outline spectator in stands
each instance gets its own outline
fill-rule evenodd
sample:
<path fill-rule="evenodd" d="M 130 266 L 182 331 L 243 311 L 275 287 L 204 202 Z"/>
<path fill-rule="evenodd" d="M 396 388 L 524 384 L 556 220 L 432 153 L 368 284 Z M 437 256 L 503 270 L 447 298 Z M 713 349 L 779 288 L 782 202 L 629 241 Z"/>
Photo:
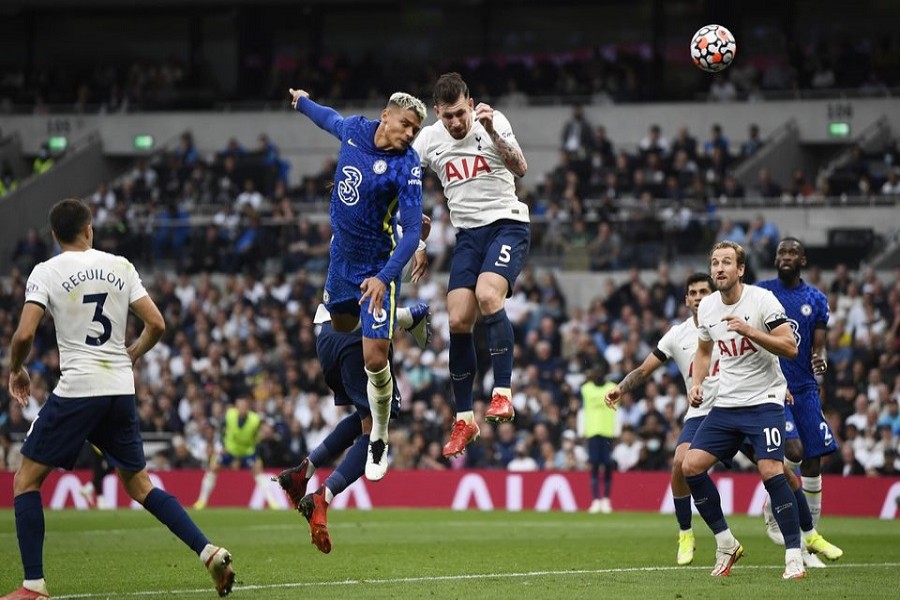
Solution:
<path fill-rule="evenodd" d="M 259 213 L 262 207 L 263 201 L 263 196 L 256 188 L 256 184 L 252 178 L 245 178 L 243 186 L 243 190 L 237 197 L 235 202 L 236 210 L 240 213 L 244 212 L 245 207 L 252 209 L 252 213 Z"/>
<path fill-rule="evenodd" d="M 179 161 L 181 166 L 189 168 L 193 166 L 200 158 L 199 153 L 195 145 L 193 135 L 189 132 L 184 132 L 180 137 L 179 145 L 175 152 L 175 155 Z"/>
<path fill-rule="evenodd" d="M 668 157 L 670 148 L 669 140 L 662 135 L 662 128 L 657 124 L 653 124 L 649 126 L 647 135 L 641 139 L 638 146 L 642 158 L 645 158 L 647 154 L 654 153 L 663 158 Z"/>
<path fill-rule="evenodd" d="M 747 158 L 753 155 L 763 146 L 764 142 L 760 136 L 760 129 L 757 123 L 751 123 L 748 127 L 748 137 L 741 145 L 741 158 Z"/>
<path fill-rule="evenodd" d="M 2 169 L 0 169 L 0 197 L 13 192 L 18 188 L 18 181 L 8 161 L 4 159 L 2 165 Z"/>
<path fill-rule="evenodd" d="M 262 158 L 265 165 L 276 168 L 278 180 L 288 183 L 290 170 L 290 163 L 280 157 L 280 153 L 278 147 L 272 142 L 267 134 L 263 133 L 258 136 L 258 142 L 257 151 Z"/>
<path fill-rule="evenodd" d="M 634 428 L 629 425 L 622 427 L 621 433 L 619 441 L 613 450 L 612 457 L 619 471 L 628 471 L 637 467 L 644 452 L 644 447 L 643 443 L 635 434 Z"/>
<path fill-rule="evenodd" d="M 586 174 L 588 169 L 590 156 L 593 148 L 594 134 L 593 128 L 584 115 L 583 109 L 579 104 L 572 107 L 572 114 L 569 120 L 564 124 L 561 136 L 561 148 L 567 155 L 572 167 L 581 175 Z"/>
<path fill-rule="evenodd" d="M 769 170 L 764 168 L 759 171 L 756 186 L 755 184 L 754 190 L 761 198 L 779 198 L 782 193 L 782 188 L 771 177 Z"/>
<path fill-rule="evenodd" d="M 697 140 L 691 135 L 687 126 L 683 126 L 679 128 L 678 134 L 671 144 L 671 154 L 674 155 L 681 151 L 685 151 L 688 161 L 695 161 L 697 158 Z"/>
<path fill-rule="evenodd" d="M 738 91 L 727 72 L 713 77 L 709 93 L 709 100 L 712 102 L 732 102 L 737 100 L 738 96 Z"/>
<path fill-rule="evenodd" d="M 40 147 L 37 155 L 32 164 L 32 173 L 35 175 L 42 175 L 55 165 L 55 158 L 51 155 L 48 144 L 44 143 Z"/>
<path fill-rule="evenodd" d="M 786 197 L 794 200 L 798 203 L 804 203 L 811 197 L 815 190 L 813 186 L 807 179 L 805 173 L 802 169 L 796 169 L 793 173 L 789 184 L 785 192 Z"/>
<path fill-rule="evenodd" d="M 707 156 L 711 156 L 715 148 L 720 148 L 726 157 L 730 155 L 730 143 L 728 139 L 724 134 L 721 125 L 716 123 L 711 126 L 711 138 L 704 143 L 704 154 Z"/>
<path fill-rule="evenodd" d="M 600 158 L 600 164 L 591 165 L 595 168 L 611 168 L 615 162 L 615 157 L 614 146 L 611 140 L 609 140 L 605 126 L 599 124 L 594 131 L 594 138 L 592 143 L 594 156 Z"/>
<path fill-rule="evenodd" d="M 888 196 L 900 196 L 900 167 L 894 166 L 888 171 L 887 178 L 881 188 L 881 194 Z"/>
<path fill-rule="evenodd" d="M 12 254 L 12 260 L 15 265 L 21 272 L 26 274 L 30 273 L 34 266 L 48 258 L 48 250 L 47 245 L 41 237 L 35 228 L 30 228 L 26 233 L 25 237 L 18 241 Z"/>

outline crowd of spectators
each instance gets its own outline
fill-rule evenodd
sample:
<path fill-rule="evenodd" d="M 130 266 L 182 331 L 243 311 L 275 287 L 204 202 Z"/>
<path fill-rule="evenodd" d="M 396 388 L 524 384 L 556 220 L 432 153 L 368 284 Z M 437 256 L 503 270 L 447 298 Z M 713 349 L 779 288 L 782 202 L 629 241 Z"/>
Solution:
<path fill-rule="evenodd" d="M 687 273 L 672 274 L 662 265 L 653 279 L 644 282 L 636 269 L 619 286 L 609 277 L 588 307 L 570 306 L 551 271 L 524 270 L 506 307 L 515 329 L 515 422 L 495 427 L 480 421 L 482 436 L 460 457 L 448 461 L 440 454 L 454 416 L 448 368 L 449 329 L 443 285 L 431 277 L 406 289 L 406 302 L 429 301 L 433 312 L 434 339 L 426 350 L 417 349 L 407 336 L 398 335 L 395 344 L 396 373 L 403 400 L 401 414 L 391 427 L 391 449 L 394 468 L 448 469 L 463 468 L 582 469 L 585 458 L 578 430 L 579 389 L 590 366 L 605 362 L 615 380 L 638 365 L 670 326 L 688 316 L 681 282 Z M 334 406 L 315 359 L 315 333 L 312 316 L 321 294 L 321 275 L 301 270 L 289 275 L 209 274 L 195 276 L 159 271 L 144 281 L 166 317 L 168 328 L 163 341 L 138 363 L 135 370 L 141 430 L 173 436 L 178 449 L 154 458 L 159 466 L 203 464 L 217 440 L 226 406 L 238 396 L 248 396 L 266 422 L 259 452 L 272 469 L 297 462 L 322 439 L 344 414 Z M 810 268 L 805 279 L 827 292 L 833 312 L 827 348 L 831 367 L 821 385 L 823 409 L 843 449 L 825 461 L 826 472 L 871 475 L 897 472 L 900 446 L 900 270 L 889 281 L 868 270 L 855 276 L 842 267 L 826 282 L 817 268 Z M 646 385 L 625 396 L 617 415 L 622 431 L 614 453 L 620 470 L 668 468 L 687 402 L 682 378 L 671 363 Z M 32 379 L 33 403 L 23 411 L 0 390 L 0 458 L 5 469 L 16 467 L 11 437 L 25 432 L 58 379 L 59 359 L 51 320 L 44 320 L 27 363 Z M 0 356 L 5 357 L 24 295 L 24 277 L 16 271 L 0 292 Z M 484 398 L 491 387 L 488 349 L 478 347 L 479 369 L 475 398 Z M 479 419 L 485 404 L 476 400 Z M 131 323 L 129 338 L 137 333 Z"/>
<path fill-rule="evenodd" d="M 19 67 L 0 70 L 0 113 L 28 105 L 35 114 L 44 114 L 51 109 L 77 113 L 196 108 L 209 108 L 224 101 L 286 101 L 284 90 L 300 81 L 327 104 L 382 98 L 399 88 L 428 98 L 435 73 L 454 69 L 462 72 L 477 98 L 505 107 L 528 104 L 532 98 L 610 103 L 707 98 L 715 103 L 739 100 L 759 101 L 767 94 L 795 94 L 801 91 L 856 89 L 860 94 L 885 95 L 890 87 L 900 84 L 900 68 L 889 57 L 897 54 L 898 37 L 890 35 L 863 43 L 824 36 L 814 45 L 784 48 L 774 45 L 770 55 L 741 54 L 742 59 L 720 77 L 700 77 L 689 64 L 688 53 L 665 48 L 662 56 L 655 56 L 651 43 L 606 44 L 574 50 L 535 53 L 499 52 L 489 57 L 473 56 L 451 61 L 403 63 L 400 69 L 396 60 L 369 55 L 352 58 L 345 54 L 298 53 L 294 45 L 273 49 L 270 66 L 253 63 L 259 79 L 254 87 L 227 92 L 216 82 L 212 65 L 206 60 L 187 61 L 175 56 L 118 60 L 118 64 L 56 64 L 26 72 Z M 661 61 L 669 71 L 688 70 L 698 77 L 675 77 L 663 87 L 657 67 Z"/>

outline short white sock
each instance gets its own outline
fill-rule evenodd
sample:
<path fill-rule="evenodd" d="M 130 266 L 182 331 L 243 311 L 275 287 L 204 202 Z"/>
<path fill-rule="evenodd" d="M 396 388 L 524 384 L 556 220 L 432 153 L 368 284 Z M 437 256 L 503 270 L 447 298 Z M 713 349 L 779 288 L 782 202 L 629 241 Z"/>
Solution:
<path fill-rule="evenodd" d="M 372 430 L 370 436 L 371 441 L 381 440 L 387 444 L 388 438 L 388 425 L 390 414 L 391 403 L 393 396 L 393 382 L 391 374 L 390 365 L 386 365 L 381 371 L 373 372 L 366 369 L 366 373 L 368 377 L 367 392 L 372 418 Z"/>
<path fill-rule="evenodd" d="M 334 496 L 333 492 L 329 489 L 327 485 L 326 484 L 324 493 L 325 499 L 326 504 L 330 504 L 333 500 Z"/>
<path fill-rule="evenodd" d="M 511 388 L 505 388 L 495 387 L 492 392 L 492 396 L 495 394 L 499 394 L 511 400 L 512 396 L 511 392 Z"/>
<path fill-rule="evenodd" d="M 27 580 L 23 580 L 23 585 L 26 589 L 40 593 L 49 596 L 49 593 L 47 589 L 44 577 L 39 579 Z"/>
<path fill-rule="evenodd" d="M 201 562 L 205 565 L 212 556 L 219 548 L 219 547 L 212 544 L 208 543 L 203 549 L 199 555 Z"/>
<path fill-rule="evenodd" d="M 785 552 L 785 559 L 786 563 L 792 560 L 802 560 L 801 549 L 799 548 L 788 548 Z"/>
<path fill-rule="evenodd" d="M 315 472 L 317 467 L 313 464 L 311 460 L 307 460 L 307 464 L 305 476 L 309 479 Z"/>
<path fill-rule="evenodd" d="M 730 529 L 727 528 L 723 531 L 715 534 L 718 549 L 731 549 L 738 544 Z"/>
<path fill-rule="evenodd" d="M 407 307 L 401 307 L 396 309 L 395 313 L 396 323 L 399 328 L 408 329 L 413 325 L 413 319 L 411 309 Z"/>
<path fill-rule="evenodd" d="M 803 491 L 808 503 L 814 526 L 817 526 L 821 514 L 822 492 L 822 477 L 820 475 L 815 477 L 801 477 Z"/>
<path fill-rule="evenodd" d="M 474 412 L 470 410 L 471 411 L 461 411 L 456 414 L 456 420 L 462 420 L 469 424 L 474 423 Z"/>

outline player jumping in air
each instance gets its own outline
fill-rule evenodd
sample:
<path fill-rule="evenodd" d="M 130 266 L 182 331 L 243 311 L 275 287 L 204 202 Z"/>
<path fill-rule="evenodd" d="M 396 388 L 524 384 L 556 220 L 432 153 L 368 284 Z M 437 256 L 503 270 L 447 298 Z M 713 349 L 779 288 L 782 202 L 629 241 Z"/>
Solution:
<path fill-rule="evenodd" d="M 388 466 L 388 425 L 393 387 L 388 355 L 396 321 L 396 305 L 399 295 L 401 270 L 417 250 L 422 224 L 422 191 L 420 158 L 410 145 L 426 116 L 425 104 L 413 96 L 399 92 L 392 95 L 379 120 L 369 120 L 361 116 L 343 117 L 332 109 L 313 102 L 306 91 L 291 89 L 292 106 L 341 141 L 330 208 L 333 237 L 330 247 L 330 261 L 325 287 L 324 302 L 336 331 L 349 332 L 362 327 L 362 346 L 367 377 L 367 394 L 372 413 L 372 429 L 365 470 L 367 479 L 377 481 L 384 477 Z M 405 234 L 402 238 L 397 234 L 398 210 L 400 223 Z"/>

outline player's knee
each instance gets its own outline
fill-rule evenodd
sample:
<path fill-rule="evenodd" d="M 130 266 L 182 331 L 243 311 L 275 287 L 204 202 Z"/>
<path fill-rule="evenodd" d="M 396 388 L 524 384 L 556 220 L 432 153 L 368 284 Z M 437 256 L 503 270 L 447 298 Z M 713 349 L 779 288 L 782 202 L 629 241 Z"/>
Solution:
<path fill-rule="evenodd" d="M 137 473 L 128 474 L 120 473 L 120 477 L 124 488 L 131 498 L 142 505 L 148 494 L 152 491 L 154 486 L 145 469 Z"/>
<path fill-rule="evenodd" d="M 476 289 L 476 298 L 481 314 L 486 315 L 491 315 L 499 311 L 504 308 L 505 296 L 492 287 L 482 288 L 480 287 Z"/>
<path fill-rule="evenodd" d="M 471 333 L 475 322 L 464 314 L 455 314 L 453 311 L 449 313 L 448 323 L 450 332 L 455 334 L 460 333 Z"/>
<path fill-rule="evenodd" d="M 785 456 L 790 462 L 799 463 L 803 460 L 803 447 L 802 442 L 798 439 L 790 439 L 785 441 Z"/>

